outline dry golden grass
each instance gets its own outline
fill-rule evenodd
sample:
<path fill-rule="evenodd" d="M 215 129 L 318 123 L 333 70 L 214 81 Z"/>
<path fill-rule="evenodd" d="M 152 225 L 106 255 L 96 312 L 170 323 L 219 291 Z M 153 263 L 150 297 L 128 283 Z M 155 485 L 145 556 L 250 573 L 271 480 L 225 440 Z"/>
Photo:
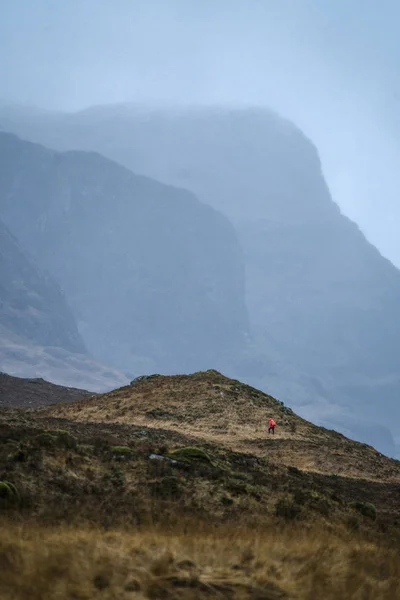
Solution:
<path fill-rule="evenodd" d="M 400 482 L 400 463 L 383 456 L 369 446 L 352 441 L 337 433 L 317 426 L 299 417 L 281 403 L 270 396 L 214 371 L 182 376 L 159 376 L 147 379 L 104 395 L 95 396 L 77 402 L 60 404 L 40 410 L 37 414 L 50 416 L 87 423 L 113 423 L 163 429 L 177 432 L 208 443 L 214 443 L 233 451 L 249 453 L 258 456 L 267 456 L 270 461 L 280 465 L 294 466 L 304 471 L 328 474 L 333 473 L 343 476 L 381 481 Z M 274 436 L 267 434 L 267 420 L 272 415 L 278 425 Z"/>
<path fill-rule="evenodd" d="M 318 529 L 306 529 L 294 526 L 282 528 L 271 527 L 265 531 L 251 531 L 232 526 L 205 531 L 204 524 L 198 523 L 195 532 L 127 531 L 115 530 L 106 532 L 93 528 L 44 528 L 36 524 L 17 525 L 3 524 L 0 542 L 0 597 L 4 600 L 90 600 L 96 598 L 107 600 L 127 600 L 133 598 L 168 599 L 232 599 L 275 600 L 281 598 L 304 600 L 395 600 L 400 597 L 400 557 L 395 551 L 356 539 L 345 533 L 333 533 Z"/>

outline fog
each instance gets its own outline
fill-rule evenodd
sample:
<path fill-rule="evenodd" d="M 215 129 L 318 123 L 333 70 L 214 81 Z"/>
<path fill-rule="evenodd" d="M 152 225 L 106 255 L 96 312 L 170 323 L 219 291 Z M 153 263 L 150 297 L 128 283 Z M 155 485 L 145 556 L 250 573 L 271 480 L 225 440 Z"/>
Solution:
<path fill-rule="evenodd" d="M 5 101 L 58 110 L 76 110 L 95 104 L 131 101 L 156 104 L 195 104 L 267 105 L 296 122 L 317 145 L 331 192 L 345 214 L 357 221 L 370 240 L 396 264 L 400 265 L 400 245 L 397 238 L 398 194 L 400 183 L 397 166 L 400 158 L 398 144 L 400 83 L 396 68 L 400 44 L 397 28 L 400 8 L 396 0 L 388 0 L 378 3 L 373 0 L 304 0 L 297 2 L 287 0 L 247 1 L 225 0 L 115 0 L 72 0 L 63 3 L 50 0 L 0 0 L 0 97 Z"/>

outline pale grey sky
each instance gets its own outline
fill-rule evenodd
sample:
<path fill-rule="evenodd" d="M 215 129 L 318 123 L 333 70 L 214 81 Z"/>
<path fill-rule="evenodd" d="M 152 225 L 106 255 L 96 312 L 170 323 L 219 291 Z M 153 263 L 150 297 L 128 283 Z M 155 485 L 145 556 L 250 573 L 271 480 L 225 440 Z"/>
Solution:
<path fill-rule="evenodd" d="M 400 215 L 400 135 L 400 77 L 397 72 L 400 49 L 400 4 L 395 0 L 220 0 L 25 0 L 0 0 L 0 97 L 7 101 L 65 110 L 74 110 L 94 104 L 125 101 L 153 102 L 160 104 L 216 103 L 267 105 L 295 121 L 317 145 L 332 194 L 344 212 L 357 221 L 372 242 L 400 266 L 400 243 L 397 232 Z"/>

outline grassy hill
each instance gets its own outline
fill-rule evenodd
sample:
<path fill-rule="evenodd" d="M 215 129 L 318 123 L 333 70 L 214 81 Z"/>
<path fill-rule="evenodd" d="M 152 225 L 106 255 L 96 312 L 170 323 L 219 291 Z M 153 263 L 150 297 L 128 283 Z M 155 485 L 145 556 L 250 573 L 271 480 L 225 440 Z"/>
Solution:
<path fill-rule="evenodd" d="M 213 371 L 184 376 L 154 376 L 142 378 L 112 393 L 34 409 L 0 408 L 0 503 L 3 531 L 0 541 L 0 555 L 9 567 L 0 574 L 0 598 L 10 599 L 107 598 L 248 598 L 257 599 L 292 598 L 396 598 L 400 592 L 400 561 L 396 552 L 400 539 L 400 463 L 378 453 L 372 448 L 306 422 L 274 398 Z M 267 436 L 266 419 L 272 415 L 278 424 L 275 436 Z"/>
<path fill-rule="evenodd" d="M 57 405 L 42 413 L 75 421 L 112 423 L 141 426 L 156 429 L 160 428 L 186 435 L 202 442 L 217 444 L 232 451 L 248 453 L 258 457 L 266 457 L 273 463 L 288 466 L 294 466 L 304 471 L 347 476 L 380 481 L 400 481 L 400 462 L 391 460 L 376 451 L 372 447 L 352 441 L 334 431 L 319 427 L 299 417 L 281 402 L 264 393 L 238 381 L 230 379 L 215 371 L 210 371 L 188 375 L 143 377 L 129 385 L 104 395 L 94 396 L 79 403 Z M 268 435 L 267 424 L 270 415 L 277 423 L 275 435 Z"/>

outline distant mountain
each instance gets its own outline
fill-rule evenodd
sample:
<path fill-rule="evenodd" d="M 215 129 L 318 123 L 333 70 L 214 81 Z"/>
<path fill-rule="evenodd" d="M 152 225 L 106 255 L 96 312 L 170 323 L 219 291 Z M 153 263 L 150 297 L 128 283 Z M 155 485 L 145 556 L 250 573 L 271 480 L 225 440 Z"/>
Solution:
<path fill-rule="evenodd" d="M 33 407 L 56 403 L 76 400 L 84 397 L 90 395 L 88 391 L 70 387 L 65 387 L 53 384 L 40 378 L 18 378 L 0 372 L 0 407 Z"/>
<path fill-rule="evenodd" d="M 0 221 L 0 325 L 29 340 L 41 345 L 61 347 L 72 352 L 85 353 L 84 342 L 78 332 L 73 316 L 59 287 L 51 277 L 40 271 L 32 261 L 28 259 L 21 249 L 17 240 Z"/>
<path fill-rule="evenodd" d="M 0 370 L 16 375 L 36 377 L 45 377 L 59 383 L 86 386 L 95 391 L 104 391 L 127 382 L 126 378 L 119 372 L 99 364 L 87 355 L 84 343 L 79 333 L 72 313 L 60 288 L 53 278 L 38 267 L 34 260 L 23 252 L 18 241 L 0 220 Z"/>
<path fill-rule="evenodd" d="M 0 215 L 39 264 L 57 278 L 66 294 L 85 342 L 91 354 L 101 360 L 133 374 L 152 371 L 182 371 L 198 365 L 205 367 L 214 362 L 222 368 L 228 367 L 245 348 L 248 326 L 244 295 L 244 267 L 240 246 L 232 226 L 226 218 L 185 191 L 139 176 L 95 153 L 77 152 L 60 153 L 23 141 L 12 135 L 0 132 Z"/>
<path fill-rule="evenodd" d="M 237 371 L 237 375 L 289 401 L 304 415 L 326 425 L 340 427 L 347 432 L 362 421 L 362 431 L 377 431 L 378 422 L 390 428 L 400 440 L 400 272 L 370 244 L 356 225 L 340 213 L 325 183 L 317 150 L 297 127 L 266 109 L 197 108 L 164 110 L 126 105 L 89 108 L 77 114 L 25 116 L 22 120 L 9 110 L 6 117 L 0 116 L 0 125 L 61 149 L 77 148 L 96 150 L 138 172 L 191 190 L 203 201 L 226 213 L 234 223 L 245 255 L 246 279 L 246 301 L 249 313 L 252 347 Z"/>

